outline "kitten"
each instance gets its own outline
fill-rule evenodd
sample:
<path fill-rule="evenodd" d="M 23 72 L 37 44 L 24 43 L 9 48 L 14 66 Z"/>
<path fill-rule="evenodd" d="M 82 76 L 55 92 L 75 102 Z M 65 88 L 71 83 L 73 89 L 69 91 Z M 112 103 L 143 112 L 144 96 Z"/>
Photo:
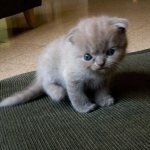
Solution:
<path fill-rule="evenodd" d="M 102 107 L 112 105 L 114 102 L 114 100 L 109 93 L 109 88 L 108 84 L 110 79 L 118 64 L 121 61 L 125 54 L 127 45 L 126 29 L 128 25 L 128 21 L 125 19 L 114 17 L 101 16 L 103 17 L 94 17 L 85 19 L 79 22 L 79 24 L 72 29 L 68 34 L 54 41 L 47 46 L 44 52 L 40 57 L 35 81 L 28 87 L 24 90 L 12 96 L 7 98 L 0 102 L 0 107 L 14 105 L 26 102 L 37 97 L 44 92 L 49 96 L 55 101 L 61 101 L 67 95 L 68 95 L 72 105 L 75 110 L 82 113 L 89 112 L 95 109 L 97 105 Z M 95 99 L 90 99 L 85 92 L 85 89 L 89 89 L 94 90 Z"/>

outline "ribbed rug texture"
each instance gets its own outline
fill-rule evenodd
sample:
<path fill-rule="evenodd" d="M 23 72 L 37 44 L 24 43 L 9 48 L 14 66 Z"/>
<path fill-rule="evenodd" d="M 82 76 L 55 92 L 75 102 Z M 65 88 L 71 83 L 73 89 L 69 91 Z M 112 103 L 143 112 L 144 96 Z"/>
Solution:
<path fill-rule="evenodd" d="M 144 51 L 128 54 L 120 66 L 112 83 L 112 95 L 115 97 L 116 101 L 115 105 L 109 107 L 99 108 L 93 112 L 84 114 L 76 112 L 74 110 L 71 106 L 68 100 L 58 103 L 51 101 L 50 97 L 44 96 L 34 101 L 21 105 L 13 107 L 0 108 L 0 150 L 150 150 L 150 50 L 144 50 Z M 0 100 L 8 96 L 17 91 L 19 91 L 28 85 L 34 78 L 35 72 L 30 72 L 0 81 Z"/>

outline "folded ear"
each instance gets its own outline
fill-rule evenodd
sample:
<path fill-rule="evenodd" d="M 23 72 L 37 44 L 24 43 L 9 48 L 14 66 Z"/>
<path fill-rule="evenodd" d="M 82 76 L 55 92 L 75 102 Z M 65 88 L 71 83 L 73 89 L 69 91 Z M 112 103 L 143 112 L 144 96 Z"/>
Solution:
<path fill-rule="evenodd" d="M 128 20 L 123 18 L 113 17 L 111 21 L 112 21 L 112 24 L 120 29 L 126 29 L 128 26 Z"/>
<path fill-rule="evenodd" d="M 77 28 L 73 28 L 67 33 L 66 38 L 66 39 L 72 43 L 74 43 L 74 42 L 73 38 L 76 32 L 77 32 Z"/>

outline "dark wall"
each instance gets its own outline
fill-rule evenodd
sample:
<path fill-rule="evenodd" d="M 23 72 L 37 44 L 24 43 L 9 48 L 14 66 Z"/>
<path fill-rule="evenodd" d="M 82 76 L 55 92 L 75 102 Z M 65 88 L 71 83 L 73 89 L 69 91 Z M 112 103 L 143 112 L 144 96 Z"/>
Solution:
<path fill-rule="evenodd" d="M 26 10 L 34 7 L 42 5 L 41 4 L 41 0 L 0 0 L 0 18 L 6 17 L 9 16 L 22 12 Z"/>

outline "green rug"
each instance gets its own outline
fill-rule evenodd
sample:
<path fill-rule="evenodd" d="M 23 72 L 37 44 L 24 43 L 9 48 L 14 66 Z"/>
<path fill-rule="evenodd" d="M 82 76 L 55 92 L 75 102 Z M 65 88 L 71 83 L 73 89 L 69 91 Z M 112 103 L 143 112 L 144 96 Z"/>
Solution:
<path fill-rule="evenodd" d="M 116 99 L 116 104 L 110 107 L 100 108 L 88 114 L 82 114 L 75 112 L 68 102 L 66 101 L 59 103 L 52 102 L 47 96 L 43 97 L 38 100 L 20 106 L 5 108 L 0 108 L 0 150 L 83 150 L 150 150 L 150 50 L 145 50 L 143 51 L 129 54 L 123 62 L 116 77 L 113 82 L 112 93 Z M 4 98 L 28 85 L 34 77 L 34 71 L 4 80 L 0 82 L 0 99 Z"/>

